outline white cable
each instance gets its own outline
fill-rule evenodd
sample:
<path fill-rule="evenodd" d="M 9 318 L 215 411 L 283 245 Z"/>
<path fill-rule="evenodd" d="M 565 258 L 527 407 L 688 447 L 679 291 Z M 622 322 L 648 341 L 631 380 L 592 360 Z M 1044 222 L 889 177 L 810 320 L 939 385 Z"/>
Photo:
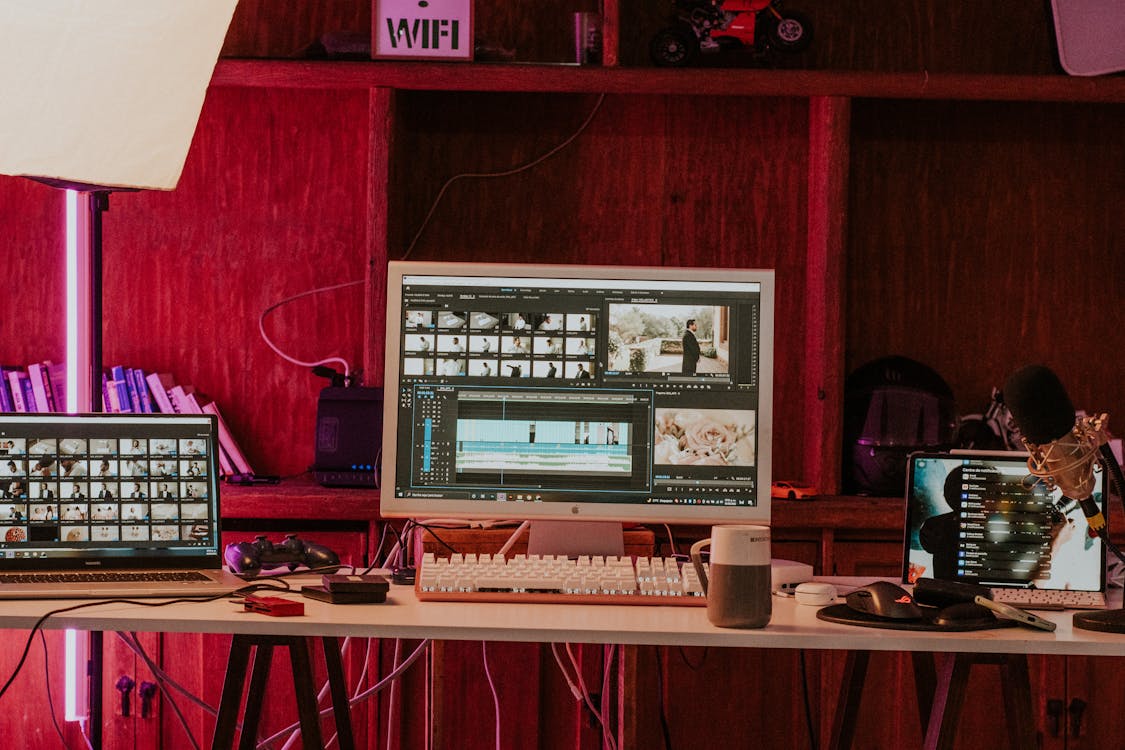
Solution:
<path fill-rule="evenodd" d="M 421 642 L 402 664 L 377 683 L 349 701 L 350 706 L 354 707 L 384 689 L 387 685 L 392 683 L 422 655 L 431 642 L 428 638 Z M 257 748 L 263 748 L 280 738 L 299 728 L 299 721 L 278 731 L 258 744 Z M 330 706 L 319 711 L 319 716 L 324 717 L 331 715 L 334 709 Z"/>
<path fill-rule="evenodd" d="M 157 685 L 166 698 L 194 750 L 200 750 L 200 746 L 191 731 L 185 716 L 172 695 L 167 689 L 162 678 L 164 672 L 158 668 L 141 644 L 135 632 L 124 633 L 117 631 L 118 637 L 126 643 L 136 654 L 140 656 L 157 679 Z M 200 705 L 205 705 L 202 700 L 197 699 L 185 690 L 179 688 L 190 698 L 197 700 Z M 173 684 L 170 680 L 168 684 Z"/>
<path fill-rule="evenodd" d="M 502 556 L 507 556 L 508 552 L 530 526 L 530 521 L 524 520 L 510 536 L 506 542 L 500 547 L 499 552 Z"/>
<path fill-rule="evenodd" d="M 387 746 L 388 750 L 392 750 L 393 746 L 394 711 L 396 692 L 395 688 L 398 682 L 391 684 L 388 696 L 387 723 Z M 402 639 L 395 639 L 394 654 L 392 660 L 392 671 L 398 664 L 401 654 Z"/>
<path fill-rule="evenodd" d="M 581 691 L 568 672 L 559 653 L 557 643 L 552 643 L 551 646 L 552 653 L 565 680 L 572 694 L 577 702 L 582 702 L 582 696 Z"/>
<path fill-rule="evenodd" d="M 599 724 L 608 750 L 616 750 L 616 743 L 611 735 L 607 731 L 606 723 L 599 707 L 595 707 L 590 693 L 585 683 L 580 665 L 572 650 L 572 644 L 568 643 L 564 645 L 568 656 L 575 673 L 577 682 L 581 692 L 583 700 Z"/>
<path fill-rule="evenodd" d="M 357 280 L 305 291 L 284 299 L 269 306 L 260 314 L 258 325 L 261 336 L 266 344 L 280 357 L 293 364 L 306 367 L 312 367 L 332 363 L 337 363 L 343 366 L 345 379 L 349 374 L 350 370 L 347 360 L 337 357 L 331 357 L 316 361 L 305 361 L 297 359 L 285 353 L 270 339 L 265 329 L 265 319 L 274 309 L 304 297 L 348 287 L 365 284 L 364 280 Z"/>
<path fill-rule="evenodd" d="M 482 657 L 485 675 L 493 699 L 494 707 L 495 737 L 495 744 L 496 750 L 501 750 L 501 720 L 500 705 L 496 686 L 489 665 L 486 641 L 481 641 Z"/>
<path fill-rule="evenodd" d="M 452 184 L 459 180 L 469 178 L 494 178 L 510 176 L 530 169 L 545 161 L 567 147 L 586 129 L 600 109 L 605 97 L 603 92 L 588 115 L 578 128 L 566 139 L 543 154 L 521 165 L 501 171 L 491 172 L 468 172 L 455 175 L 447 180 L 441 187 L 433 201 L 430 208 L 402 257 L 403 261 L 409 257 L 430 221 L 443 196 Z"/>
<path fill-rule="evenodd" d="M 604 719 L 606 715 L 605 708 L 605 702 L 611 694 L 610 685 L 613 661 L 617 652 L 616 646 L 608 644 L 603 647 L 603 681 L 602 686 L 603 716 L 602 729 L 606 747 L 615 750 L 616 746 L 616 740 L 612 728 L 605 723 Z"/>

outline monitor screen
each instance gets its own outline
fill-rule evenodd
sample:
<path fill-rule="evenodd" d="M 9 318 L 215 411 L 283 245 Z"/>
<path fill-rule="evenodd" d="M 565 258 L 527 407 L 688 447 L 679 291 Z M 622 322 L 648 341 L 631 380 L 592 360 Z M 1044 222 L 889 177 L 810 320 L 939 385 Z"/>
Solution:
<path fill-rule="evenodd" d="M 384 443 L 382 459 L 381 510 L 384 515 L 420 518 L 556 519 L 708 523 L 769 520 L 774 276 L 770 270 L 659 268 L 390 262 L 388 274 Z"/>

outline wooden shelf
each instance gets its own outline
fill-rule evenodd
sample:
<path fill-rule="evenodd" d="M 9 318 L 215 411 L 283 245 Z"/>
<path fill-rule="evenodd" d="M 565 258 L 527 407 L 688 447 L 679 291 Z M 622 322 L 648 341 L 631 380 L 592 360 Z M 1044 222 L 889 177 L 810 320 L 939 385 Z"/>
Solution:
<path fill-rule="evenodd" d="M 643 94 L 790 97 L 829 96 L 895 99 L 930 99 L 1022 101 L 1125 102 L 1125 77 L 1084 78 L 1046 75 L 935 74 L 924 72 L 898 73 L 805 70 L 614 68 L 554 64 L 347 62 L 222 59 L 216 67 L 211 86 L 334 89 L 390 88 L 411 90 Z"/>
<path fill-rule="evenodd" d="M 377 521 L 379 495 L 377 489 L 324 487 L 305 477 L 282 480 L 278 485 L 260 485 L 244 486 L 223 484 L 220 489 L 222 517 L 229 519 L 328 519 L 344 521 Z"/>

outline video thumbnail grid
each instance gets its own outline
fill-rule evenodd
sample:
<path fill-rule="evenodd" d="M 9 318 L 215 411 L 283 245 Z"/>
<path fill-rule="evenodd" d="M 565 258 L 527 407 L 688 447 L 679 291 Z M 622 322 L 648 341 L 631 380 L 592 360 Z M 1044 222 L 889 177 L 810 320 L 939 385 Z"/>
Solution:
<path fill-rule="evenodd" d="M 595 359 L 597 315 L 589 312 L 569 313 L 493 312 L 471 311 L 458 312 L 411 307 L 406 310 L 405 331 L 402 350 L 403 371 L 405 375 L 559 379 L 582 380 L 596 377 Z"/>
<path fill-rule="evenodd" d="M 206 541 L 212 505 L 210 467 L 206 441 L 200 438 L 28 438 L 0 439 L 0 541 L 11 543 L 69 542 L 163 542 Z"/>

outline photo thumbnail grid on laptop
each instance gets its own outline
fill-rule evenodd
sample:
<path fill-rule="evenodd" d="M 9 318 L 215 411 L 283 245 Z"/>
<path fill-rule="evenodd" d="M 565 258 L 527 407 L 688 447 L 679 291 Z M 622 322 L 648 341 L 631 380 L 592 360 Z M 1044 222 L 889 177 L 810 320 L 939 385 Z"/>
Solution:
<path fill-rule="evenodd" d="M 996 588 L 1023 588 L 1049 590 L 1103 591 L 1105 582 L 1105 545 L 1092 531 L 1079 505 L 1029 473 L 1026 454 L 974 452 L 947 454 L 914 454 L 909 459 L 903 571 L 903 581 L 911 583 L 921 577 L 972 582 Z M 1099 468 L 1093 501 L 1105 512 L 1104 479 Z"/>
<path fill-rule="evenodd" d="M 213 420 L 209 416 L 37 415 L 0 416 L 0 566 L 9 567 L 30 559 L 62 563 L 98 557 L 108 565 L 133 559 L 155 560 L 200 557 L 218 547 L 218 494 Z"/>

